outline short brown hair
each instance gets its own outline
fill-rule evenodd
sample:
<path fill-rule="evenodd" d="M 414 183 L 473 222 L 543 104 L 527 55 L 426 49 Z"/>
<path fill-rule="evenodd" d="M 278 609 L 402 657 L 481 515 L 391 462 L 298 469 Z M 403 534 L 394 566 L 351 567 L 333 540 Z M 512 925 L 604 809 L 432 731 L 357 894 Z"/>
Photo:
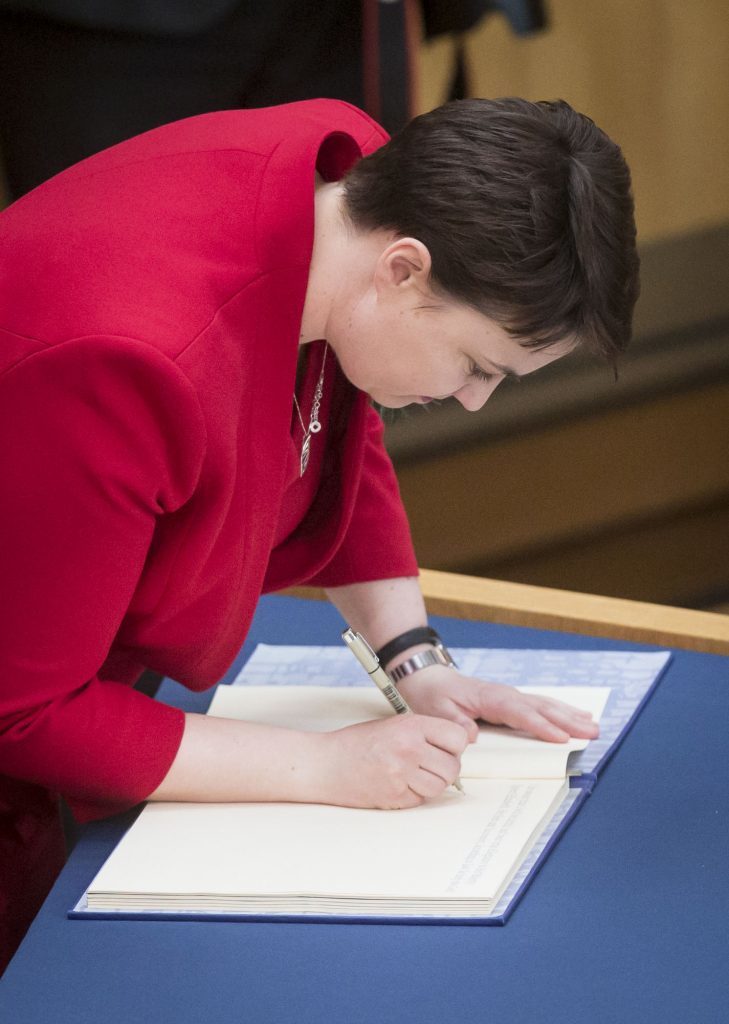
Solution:
<path fill-rule="evenodd" d="M 345 178 L 345 209 L 357 229 L 392 229 L 402 237 L 416 237 L 428 247 L 432 262 L 432 289 L 462 301 L 497 321 L 526 346 L 543 346 L 571 338 L 614 361 L 630 340 L 633 309 L 639 292 L 634 212 L 629 170 L 618 146 L 588 118 L 563 101 L 539 102 L 507 97 L 499 100 L 471 99 L 453 102 L 415 118 L 383 147 L 357 163 Z"/>

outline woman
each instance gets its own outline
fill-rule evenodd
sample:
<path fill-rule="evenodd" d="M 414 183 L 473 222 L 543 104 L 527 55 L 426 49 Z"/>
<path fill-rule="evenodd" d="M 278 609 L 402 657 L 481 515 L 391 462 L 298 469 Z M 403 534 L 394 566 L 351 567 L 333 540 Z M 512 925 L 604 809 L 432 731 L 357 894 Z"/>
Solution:
<path fill-rule="evenodd" d="M 295 800 L 403 808 L 437 795 L 457 777 L 460 755 L 481 718 L 518 727 L 551 741 L 596 734 L 595 727 L 580 711 L 462 676 L 433 652 L 407 525 L 371 398 L 391 408 L 453 396 L 469 411 L 480 408 L 505 375 L 524 376 L 585 343 L 613 359 L 629 338 L 638 274 L 628 173 L 619 151 L 592 123 L 563 104 L 476 100 L 450 105 L 416 120 L 390 143 L 368 116 L 340 101 L 310 101 L 267 110 L 227 111 L 172 124 L 131 140 L 71 168 L 19 201 L 0 217 L 0 299 L 2 460 L 0 526 L 4 583 L 0 653 L 0 746 L 4 955 L 8 957 L 62 861 L 54 793 L 62 792 L 81 821 L 147 800 Z M 323 586 L 346 619 L 380 649 L 389 670 L 425 651 L 427 664 L 399 684 L 417 714 L 318 735 L 182 714 L 130 688 L 145 666 L 202 690 L 217 682 L 240 648 L 260 593 L 305 581 Z"/>

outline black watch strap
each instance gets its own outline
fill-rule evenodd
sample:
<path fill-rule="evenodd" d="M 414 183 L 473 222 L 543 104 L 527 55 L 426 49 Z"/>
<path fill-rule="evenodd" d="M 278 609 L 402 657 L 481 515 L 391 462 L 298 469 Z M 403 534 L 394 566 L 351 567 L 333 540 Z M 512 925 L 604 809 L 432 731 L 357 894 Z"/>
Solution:
<path fill-rule="evenodd" d="M 427 643 L 433 646 L 442 645 L 441 637 L 436 630 L 430 627 L 416 627 L 397 636 L 376 651 L 376 656 L 383 667 L 399 654 L 415 645 Z"/>

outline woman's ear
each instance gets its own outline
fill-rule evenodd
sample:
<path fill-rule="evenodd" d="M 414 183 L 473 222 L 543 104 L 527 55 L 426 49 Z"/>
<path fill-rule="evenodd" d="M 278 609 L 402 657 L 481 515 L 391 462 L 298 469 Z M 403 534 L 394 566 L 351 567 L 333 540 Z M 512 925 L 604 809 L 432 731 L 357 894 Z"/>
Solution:
<path fill-rule="evenodd" d="M 398 290 L 415 287 L 418 291 L 427 292 L 431 268 L 431 260 L 428 248 L 419 239 L 409 238 L 398 238 L 393 241 L 383 250 L 378 259 L 375 270 L 375 284 L 378 289 L 393 289 Z"/>

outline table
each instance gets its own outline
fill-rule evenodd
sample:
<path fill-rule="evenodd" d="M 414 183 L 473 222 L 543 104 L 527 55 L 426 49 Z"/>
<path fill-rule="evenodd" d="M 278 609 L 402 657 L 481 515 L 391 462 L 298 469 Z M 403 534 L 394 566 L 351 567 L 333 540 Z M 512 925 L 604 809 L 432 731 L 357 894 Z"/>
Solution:
<path fill-rule="evenodd" d="M 725 1020 L 729 999 L 729 657 L 677 650 L 667 673 L 595 789 L 505 927 L 387 925 L 100 921 L 71 921 L 65 917 L 133 817 L 133 812 L 84 827 L 81 839 L 0 984 L 0 1018 L 14 1024 L 109 1022 L 303 1024 L 328 1021 L 346 1024 L 442 1024 L 457 1020 L 539 1024 L 613 1024 L 622 1020 L 651 1024 L 710 1024 Z M 331 606 L 287 597 L 268 597 L 262 601 L 247 642 L 228 680 L 257 643 L 337 643 L 342 621 Z M 434 617 L 433 622 L 452 646 L 649 649 L 619 641 Z M 159 696 L 188 710 L 204 710 L 212 693 L 193 694 L 166 680 Z"/>

